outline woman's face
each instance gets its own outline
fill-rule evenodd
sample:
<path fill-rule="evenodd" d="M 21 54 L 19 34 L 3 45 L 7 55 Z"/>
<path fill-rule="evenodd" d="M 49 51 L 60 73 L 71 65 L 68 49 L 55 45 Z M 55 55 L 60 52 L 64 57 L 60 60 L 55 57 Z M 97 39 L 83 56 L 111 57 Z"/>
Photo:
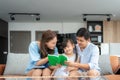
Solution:
<path fill-rule="evenodd" d="M 47 47 L 50 49 L 54 49 L 56 45 L 57 41 L 57 38 L 55 36 L 53 39 L 47 42 L 46 43 Z"/>

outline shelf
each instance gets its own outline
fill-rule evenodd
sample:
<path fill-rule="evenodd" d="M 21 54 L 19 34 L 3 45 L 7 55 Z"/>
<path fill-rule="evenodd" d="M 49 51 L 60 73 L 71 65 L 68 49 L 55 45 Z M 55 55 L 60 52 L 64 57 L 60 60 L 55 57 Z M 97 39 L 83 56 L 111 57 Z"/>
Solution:
<path fill-rule="evenodd" d="M 102 34 L 102 32 L 93 31 L 95 32 L 89 32 L 95 34 L 97 34 L 95 33 Z"/>
<path fill-rule="evenodd" d="M 100 42 L 92 42 L 93 44 L 100 45 L 102 43 Z"/>
<path fill-rule="evenodd" d="M 90 34 L 91 42 L 95 44 L 99 44 L 103 42 L 103 21 L 87 21 L 87 28 L 90 32 Z"/>

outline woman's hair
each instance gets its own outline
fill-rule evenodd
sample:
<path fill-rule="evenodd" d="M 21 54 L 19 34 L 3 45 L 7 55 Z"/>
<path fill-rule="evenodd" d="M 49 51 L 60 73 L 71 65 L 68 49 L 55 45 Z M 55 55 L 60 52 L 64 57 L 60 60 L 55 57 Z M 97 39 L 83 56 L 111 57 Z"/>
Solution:
<path fill-rule="evenodd" d="M 57 37 L 56 33 L 50 30 L 46 30 L 48 31 L 43 32 L 41 39 L 40 46 L 40 54 L 42 58 L 47 57 L 48 52 L 49 54 L 53 54 L 54 52 L 54 50 L 50 49 L 46 46 L 46 42 L 48 42 L 56 37 Z"/>
<path fill-rule="evenodd" d="M 73 40 L 69 38 L 65 38 L 62 43 L 63 50 L 66 46 L 67 48 L 67 43 L 70 42 L 73 46 L 74 44 Z M 75 48 L 75 63 L 78 59 L 78 54 L 76 50 L 76 46 Z"/>

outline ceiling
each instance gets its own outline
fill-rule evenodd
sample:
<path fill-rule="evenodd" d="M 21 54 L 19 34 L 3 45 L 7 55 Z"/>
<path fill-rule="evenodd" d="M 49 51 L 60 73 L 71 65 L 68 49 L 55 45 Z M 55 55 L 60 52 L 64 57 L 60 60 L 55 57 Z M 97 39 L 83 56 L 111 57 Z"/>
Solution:
<path fill-rule="evenodd" d="M 113 14 L 112 19 L 115 20 L 120 20 L 120 0 L 0 0 L 0 18 L 7 21 L 11 21 L 9 17 L 10 17 L 8 13 L 12 12 L 15 13 L 40 13 L 40 17 L 41 19 L 40 21 L 46 22 L 46 21 L 50 22 L 67 21 L 78 22 L 82 21 L 82 14 Z M 34 17 L 28 16 L 16 16 L 16 20 L 14 21 L 34 21 Z M 105 15 L 104 17 L 96 16 L 98 17 L 91 16 L 93 17 L 88 17 L 88 20 L 104 20 L 106 19 Z"/>

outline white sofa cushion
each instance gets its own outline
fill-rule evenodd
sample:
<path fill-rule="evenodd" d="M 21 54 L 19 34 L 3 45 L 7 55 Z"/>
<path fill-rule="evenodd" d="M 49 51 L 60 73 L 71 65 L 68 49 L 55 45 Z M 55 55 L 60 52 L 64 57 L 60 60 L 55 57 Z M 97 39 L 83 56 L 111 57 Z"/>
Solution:
<path fill-rule="evenodd" d="M 99 60 L 99 65 L 101 69 L 101 75 L 113 74 L 113 73 L 110 61 L 110 56 L 108 55 L 100 55 Z"/>
<path fill-rule="evenodd" d="M 23 53 L 21 54 L 15 53 L 17 54 L 13 53 L 9 53 L 7 57 L 7 61 L 4 73 L 4 75 L 15 75 L 13 74 L 18 75 L 25 75 L 25 70 L 28 64 L 29 60 L 29 54 L 25 53 L 24 55 Z"/>
<path fill-rule="evenodd" d="M 13 53 L 9 53 L 7 57 L 7 61 L 4 73 L 4 75 L 25 75 L 25 70 L 27 67 L 29 60 L 29 54 L 25 53 L 26 54 L 21 53 L 21 54 L 16 53 L 18 54 Z M 110 62 L 109 55 L 100 55 L 99 62 L 99 67 L 100 65 L 102 75 L 109 74 L 113 74 Z"/>

